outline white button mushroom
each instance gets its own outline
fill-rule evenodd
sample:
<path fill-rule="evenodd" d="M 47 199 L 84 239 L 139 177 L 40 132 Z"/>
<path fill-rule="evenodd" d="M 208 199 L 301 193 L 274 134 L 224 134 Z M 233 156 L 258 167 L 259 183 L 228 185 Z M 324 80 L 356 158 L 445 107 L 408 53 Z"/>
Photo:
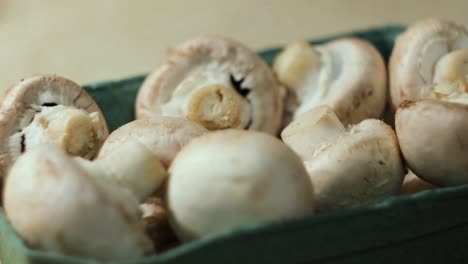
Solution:
<path fill-rule="evenodd" d="M 218 129 L 233 128 L 259 130 L 272 134 L 276 134 L 281 124 L 284 92 L 267 65 L 252 51 L 240 43 L 226 38 L 204 36 L 187 41 L 170 52 L 162 64 L 145 80 L 138 93 L 136 104 L 136 114 L 138 119 L 144 119 L 162 116 L 182 117 L 198 123 L 211 130 Z"/>
<path fill-rule="evenodd" d="M 194 138 L 200 136 L 209 130 L 200 125 L 182 118 L 162 116 L 151 119 L 139 119 L 126 124 L 111 133 L 104 143 L 98 155 L 97 160 L 99 160 L 113 154 L 124 142 L 135 140 L 144 145 L 159 158 L 164 165 L 168 167 L 179 151 Z M 168 223 L 167 214 L 167 210 L 164 202 L 165 190 L 164 185 L 144 201 L 140 206 L 147 231 L 159 252 L 172 246 L 178 242 L 173 232 Z"/>
<path fill-rule="evenodd" d="M 167 199 L 171 224 L 179 237 L 185 241 L 225 231 L 242 225 L 270 221 L 277 221 L 301 216 L 312 213 L 314 207 L 313 196 L 313 187 L 301 161 L 290 149 L 279 140 L 264 133 L 241 130 L 223 130 L 209 133 L 195 139 L 190 143 L 177 155 L 170 168 Z"/>
<path fill-rule="evenodd" d="M 403 181 L 404 171 L 397 140 L 395 134 L 391 128 L 383 122 L 373 119 L 365 120 L 345 131 L 343 126 L 329 107 L 321 106 L 299 117 L 283 130 L 282 137 L 285 142 L 302 157 L 306 168 L 314 185 L 317 211 L 329 211 L 337 208 L 348 207 L 356 205 L 375 203 L 399 192 Z M 297 144 L 302 141 L 303 145 Z"/>
<path fill-rule="evenodd" d="M 21 81 L 7 90 L 2 99 L 0 109 L 0 176 L 5 175 L 7 170 L 22 153 L 31 149 L 36 145 L 44 143 L 52 143 L 60 147 L 71 155 L 80 156 L 90 159 L 94 157 L 102 143 L 108 134 L 108 129 L 102 113 L 93 99 L 77 84 L 65 78 L 54 76 L 45 75 L 31 78 Z"/>
<path fill-rule="evenodd" d="M 153 252 L 153 247 L 142 226 L 138 219 L 137 210 L 138 204 L 128 196 L 116 185 L 109 181 L 105 181 L 101 178 L 91 176 L 62 150 L 53 145 L 39 145 L 18 158 L 17 162 L 13 165 L 6 179 L 4 194 L 4 207 L 8 219 L 14 228 L 30 247 L 72 255 L 94 258 L 100 260 L 133 260 Z"/>
<path fill-rule="evenodd" d="M 449 21 L 438 19 L 428 19 L 416 23 L 411 26 L 402 34 L 397 39 L 390 60 L 389 66 L 391 103 L 393 111 L 397 109 L 401 103 L 407 100 L 414 100 L 424 98 L 430 94 L 433 84 L 438 84 L 446 82 L 452 83 L 457 80 L 461 80 L 466 86 L 466 76 L 468 69 L 463 64 L 467 57 L 467 51 L 458 51 L 461 49 L 468 49 L 468 30 L 464 27 Z"/>
<path fill-rule="evenodd" d="M 130 122 L 117 129 L 111 133 L 102 146 L 98 155 L 97 160 L 111 153 L 123 143 L 129 140 L 136 140 L 140 142 L 153 152 L 164 165 L 168 167 L 178 152 L 188 143 L 194 138 L 202 135 L 208 130 L 203 127 L 195 123 L 182 118 L 170 117 L 161 117 L 151 119 L 141 119 Z"/>
<path fill-rule="evenodd" d="M 312 46 L 305 42 L 297 42 L 289 45 L 276 57 L 273 68 L 279 80 L 289 88 L 286 109 L 288 116 L 296 117 L 320 105 L 329 105 L 344 124 L 354 124 L 365 119 L 380 117 L 384 109 L 386 100 L 387 78 L 386 69 L 382 56 L 371 44 L 363 40 L 351 38 L 346 38 L 333 41 L 323 45 Z M 286 125 L 289 120 L 285 119 Z"/>
<path fill-rule="evenodd" d="M 403 155 L 410 169 L 424 180 L 439 186 L 448 186 L 464 184 L 468 183 L 468 147 L 468 95 L 456 85 L 442 84 L 434 86 L 430 94 L 432 98 L 417 100 L 413 102 L 407 101 L 401 104 L 396 113 L 395 120 L 396 131 Z"/>

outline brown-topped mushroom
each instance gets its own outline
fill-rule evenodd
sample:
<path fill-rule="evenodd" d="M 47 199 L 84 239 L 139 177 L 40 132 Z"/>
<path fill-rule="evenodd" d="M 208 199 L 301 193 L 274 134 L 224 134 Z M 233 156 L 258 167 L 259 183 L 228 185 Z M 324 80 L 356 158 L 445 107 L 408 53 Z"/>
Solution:
<path fill-rule="evenodd" d="M 42 143 L 53 143 L 72 155 L 84 157 L 90 159 L 94 157 L 102 143 L 108 134 L 108 129 L 102 113 L 96 103 L 84 89 L 77 84 L 65 78 L 53 75 L 44 75 L 23 80 L 8 89 L 1 99 L 0 114 L 0 177 L 4 175 L 13 162 L 23 153 Z"/>
<path fill-rule="evenodd" d="M 468 30 L 463 26 L 450 21 L 439 19 L 428 19 L 416 23 L 412 25 L 402 34 L 397 39 L 391 55 L 389 66 L 391 105 L 394 112 L 404 100 L 410 100 L 412 101 L 429 96 L 433 84 L 452 83 L 463 86 L 468 90 L 467 81 L 468 68 L 466 62 L 468 58 Z"/>
<path fill-rule="evenodd" d="M 275 60 L 274 65 L 274 70 L 281 82 L 288 87 L 288 97 L 286 105 L 286 113 L 285 126 L 292 119 L 320 105 L 329 105 L 336 113 L 339 118 L 345 125 L 357 123 L 368 118 L 380 118 L 385 106 L 387 89 L 387 75 L 385 65 L 382 57 L 372 45 L 366 41 L 354 38 L 345 38 L 332 41 L 323 45 L 312 46 L 303 41 L 292 43 L 285 48 Z"/>
<path fill-rule="evenodd" d="M 136 115 L 138 119 L 144 119 L 162 116 L 182 117 L 200 124 L 211 130 L 218 129 L 233 128 L 258 130 L 273 134 L 277 133 L 281 123 L 283 107 L 283 89 L 276 80 L 272 72 L 262 59 L 242 44 L 229 39 L 211 36 L 202 36 L 185 42 L 169 52 L 164 61 L 153 73 L 149 75 L 139 90 L 136 102 Z"/>

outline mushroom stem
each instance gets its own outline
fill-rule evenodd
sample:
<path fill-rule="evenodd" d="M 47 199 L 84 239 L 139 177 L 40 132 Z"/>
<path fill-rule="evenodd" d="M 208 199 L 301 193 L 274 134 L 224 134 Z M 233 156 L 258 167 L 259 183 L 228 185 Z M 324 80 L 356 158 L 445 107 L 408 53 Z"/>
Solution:
<path fill-rule="evenodd" d="M 430 95 L 429 93 L 429 98 L 444 101 L 455 103 L 463 104 L 467 104 L 468 106 L 468 93 L 466 93 L 464 87 L 458 83 L 440 83 L 442 84 L 435 85 L 432 89 Z"/>
<path fill-rule="evenodd" d="M 124 143 L 107 156 L 105 156 L 93 162 L 83 159 L 77 157 L 76 159 L 82 168 L 95 177 L 102 177 L 108 180 L 115 182 L 125 189 L 127 189 L 141 202 L 158 188 L 164 181 L 167 176 L 167 172 L 162 164 L 152 152 L 140 143 L 134 140 Z"/>
<path fill-rule="evenodd" d="M 464 92 L 468 92 L 468 49 L 461 49 L 449 53 L 442 57 L 437 63 L 435 67 L 434 76 L 434 83 L 443 83 L 449 81 L 459 86 Z"/>
<path fill-rule="evenodd" d="M 286 85 L 291 89 L 299 86 L 307 77 L 308 72 L 313 69 L 319 67 L 321 54 L 305 41 L 298 41 L 287 46 L 277 58 L 273 66 L 274 70 L 277 74 L 279 81 Z"/>
<path fill-rule="evenodd" d="M 63 149 L 69 154 L 75 156 L 81 156 L 87 158 L 92 158 L 96 151 L 96 145 L 98 145 L 97 128 L 99 122 L 99 116 L 96 112 L 92 113 L 88 113 L 83 110 L 78 109 L 74 107 L 64 106 L 59 105 L 52 107 L 43 107 L 40 112 L 35 116 L 33 121 L 21 132 L 25 139 L 24 145 L 24 150 L 29 146 L 49 142 L 53 143 Z"/>
<path fill-rule="evenodd" d="M 210 130 L 230 128 L 243 128 L 247 125 L 249 118 L 249 107 L 248 102 L 233 89 L 220 85 L 208 85 L 194 92 L 189 100 L 187 108 L 187 119 L 201 124 Z"/>
<path fill-rule="evenodd" d="M 338 118 L 333 110 L 328 106 L 319 106 L 301 115 L 287 126 L 281 133 L 282 140 L 298 154 L 303 161 L 311 160 L 318 150 L 327 145 L 333 142 L 341 135 L 345 132 L 345 128 Z"/>

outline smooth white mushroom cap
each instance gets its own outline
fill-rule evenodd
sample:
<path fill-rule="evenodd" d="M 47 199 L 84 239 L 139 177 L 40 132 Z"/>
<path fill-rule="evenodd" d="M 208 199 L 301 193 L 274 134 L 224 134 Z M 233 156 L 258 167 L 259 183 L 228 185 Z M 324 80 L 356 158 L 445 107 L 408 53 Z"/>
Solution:
<path fill-rule="evenodd" d="M 41 145 L 22 155 L 12 167 L 6 180 L 4 192 L 4 206 L 7 217 L 14 228 L 30 247 L 72 255 L 93 258 L 101 260 L 133 260 L 153 252 L 152 243 L 146 235 L 136 213 L 138 204 L 120 191 L 117 186 L 89 175 L 72 159 L 62 150 L 52 145 Z"/>
<path fill-rule="evenodd" d="M 261 222 L 282 220 L 302 216 L 313 212 L 314 207 L 313 196 L 313 186 L 298 156 L 278 139 L 263 133 L 238 130 L 224 130 L 210 133 L 195 139 L 180 152 L 170 167 L 170 176 L 168 186 L 167 201 L 169 212 L 170 222 L 179 238 L 185 241 L 228 230 L 244 224 L 252 224 Z"/>
<path fill-rule="evenodd" d="M 396 131 L 403 155 L 410 169 L 417 175 L 426 181 L 439 186 L 448 186 L 459 185 L 468 183 L 468 137 L 468 98 L 465 97 L 464 103 L 455 103 L 450 101 L 446 98 L 443 100 L 425 99 L 412 102 L 407 101 L 402 104 L 396 113 L 395 122 Z M 455 99 L 460 97 L 456 95 Z"/>
<path fill-rule="evenodd" d="M 338 208 L 370 204 L 380 201 L 388 197 L 399 193 L 405 173 L 396 136 L 392 129 L 381 120 L 369 119 L 361 122 L 342 135 L 334 142 L 323 148 L 310 160 L 305 161 L 305 166 L 310 176 L 315 188 L 317 211 L 329 211 Z"/>
<path fill-rule="evenodd" d="M 332 41 L 323 45 L 319 45 L 314 47 L 305 42 L 298 42 L 288 45 L 278 56 L 275 60 L 273 68 L 279 80 L 289 88 L 286 106 L 286 112 L 294 118 L 320 105 L 329 105 L 336 113 L 339 118 L 345 125 L 357 123 L 365 119 L 380 117 L 384 109 L 386 100 L 387 78 L 385 64 L 381 55 L 371 44 L 363 40 L 352 38 L 345 38 Z"/>
<path fill-rule="evenodd" d="M 467 70 L 462 70 L 463 66 L 460 59 L 467 56 L 465 52 L 458 53 L 458 50 L 468 48 L 468 30 L 464 27 L 453 22 L 441 19 L 426 19 L 418 22 L 412 25 L 403 33 L 396 40 L 390 59 L 389 65 L 390 87 L 390 95 L 391 105 L 394 111 L 406 100 L 415 100 L 427 97 L 431 91 L 433 84 L 437 84 L 454 81 L 454 75 L 457 75 L 455 79 L 466 79 Z M 453 69 L 460 67 L 457 71 Z"/>
<path fill-rule="evenodd" d="M 181 118 L 171 117 L 161 117 L 163 116 L 152 119 L 141 119 L 130 122 L 120 127 L 111 133 L 104 143 L 98 155 L 97 160 L 109 155 L 124 143 L 131 140 L 135 140 L 141 143 L 154 153 L 163 164 L 168 167 L 178 152 L 188 143 L 194 138 L 200 136 L 209 130 L 196 123 Z"/>
<path fill-rule="evenodd" d="M 256 54 L 242 44 L 229 39 L 212 36 L 202 36 L 187 41 L 170 51 L 162 63 L 154 72 L 149 75 L 139 90 L 136 102 L 136 113 L 137 119 L 145 119 L 163 116 L 182 117 L 198 123 L 211 130 L 230 128 L 246 129 L 263 131 L 272 134 L 276 134 L 281 125 L 284 91 L 265 62 Z"/>

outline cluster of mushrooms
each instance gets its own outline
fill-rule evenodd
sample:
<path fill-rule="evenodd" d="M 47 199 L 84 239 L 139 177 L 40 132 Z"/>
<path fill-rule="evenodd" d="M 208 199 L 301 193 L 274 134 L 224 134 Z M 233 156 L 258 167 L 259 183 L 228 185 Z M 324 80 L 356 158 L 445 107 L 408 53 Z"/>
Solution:
<path fill-rule="evenodd" d="M 94 100 L 76 83 L 58 76 L 40 76 L 20 81 L 3 95 L 0 111 L 0 176 L 3 180 L 3 204 L 8 220 L 29 247 L 102 260 L 128 260 L 161 252 L 184 242 L 228 231 L 242 225 L 284 220 L 359 205 L 372 204 L 394 195 L 468 183 L 468 31 L 463 27 L 447 20 L 431 19 L 414 24 L 398 37 L 387 69 L 379 52 L 368 42 L 353 38 L 339 39 L 317 47 L 305 42 L 291 43 L 278 55 L 271 70 L 255 53 L 236 41 L 212 36 L 192 39 L 169 51 L 163 62 L 140 87 L 135 105 L 136 119 L 109 134 L 103 115 Z"/>

